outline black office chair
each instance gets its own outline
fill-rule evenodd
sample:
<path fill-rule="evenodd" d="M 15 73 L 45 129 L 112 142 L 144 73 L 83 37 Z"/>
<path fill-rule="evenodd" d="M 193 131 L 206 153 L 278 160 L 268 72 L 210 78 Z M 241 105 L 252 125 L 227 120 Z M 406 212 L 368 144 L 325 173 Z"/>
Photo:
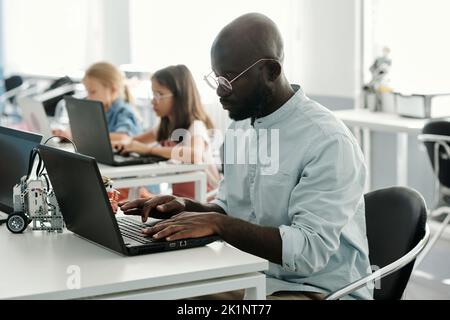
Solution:
<path fill-rule="evenodd" d="M 8 96 L 10 103 L 14 104 L 15 102 L 15 96 L 18 91 L 23 87 L 24 83 L 22 77 L 17 75 L 14 75 L 9 77 L 4 80 L 4 86 L 5 92 Z"/>
<path fill-rule="evenodd" d="M 365 195 L 366 223 L 369 248 L 369 257 L 372 268 L 376 270 L 372 274 L 342 288 L 328 295 L 325 300 L 331 300 L 339 299 L 369 284 L 374 285 L 374 300 L 394 300 L 401 299 L 411 274 L 416 258 L 426 245 L 429 238 L 429 229 L 426 223 L 427 211 L 424 199 L 417 191 L 403 187 L 392 187 L 371 192 Z"/>
<path fill-rule="evenodd" d="M 60 94 L 57 94 L 48 99 L 47 99 L 42 102 L 46 113 L 48 116 L 53 117 L 55 116 L 55 112 L 58 104 L 63 98 L 65 96 L 71 95 L 71 96 L 75 94 L 75 90 L 73 88 L 75 83 L 68 75 L 63 77 L 59 78 L 52 82 L 49 87 L 44 92 L 56 92 L 55 88 L 56 89 L 64 87 L 68 90 L 61 90 Z"/>
<path fill-rule="evenodd" d="M 21 92 L 26 86 L 21 76 L 15 75 L 5 79 L 3 83 L 3 93 L 0 94 L 0 103 L 1 115 L 10 117 L 14 117 L 18 116 L 17 107 L 15 100 L 17 94 Z M 10 106 L 9 111 L 8 113 L 6 106 Z"/>
<path fill-rule="evenodd" d="M 5 91 L 9 91 L 15 89 L 19 87 L 23 84 L 23 79 L 22 77 L 17 75 L 14 75 L 9 77 L 4 80 Z"/>
<path fill-rule="evenodd" d="M 440 222 L 440 226 L 435 233 L 421 256 L 422 260 L 442 234 L 450 221 L 450 134 L 450 120 L 437 120 L 429 122 L 425 125 L 419 138 L 425 145 L 434 173 L 435 179 L 434 203 L 432 208 L 429 213 L 430 219 Z"/>

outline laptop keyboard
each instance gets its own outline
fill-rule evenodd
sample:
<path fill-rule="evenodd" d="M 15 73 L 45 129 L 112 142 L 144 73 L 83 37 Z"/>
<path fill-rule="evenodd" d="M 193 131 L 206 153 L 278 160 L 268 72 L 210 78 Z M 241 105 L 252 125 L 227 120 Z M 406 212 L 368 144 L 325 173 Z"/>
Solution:
<path fill-rule="evenodd" d="M 142 232 L 143 228 L 147 227 L 147 225 L 137 222 L 131 219 L 123 218 L 117 218 L 117 222 L 122 235 L 135 241 L 142 244 L 146 244 L 156 242 L 161 242 L 161 240 L 156 240 L 151 237 L 145 236 Z"/>
<path fill-rule="evenodd" d="M 114 161 L 119 162 L 124 162 L 132 160 L 130 159 L 135 159 L 137 158 L 126 157 L 121 155 L 115 154 L 114 157 Z"/>
<path fill-rule="evenodd" d="M 157 163 L 163 161 L 168 161 L 165 158 L 157 156 L 141 156 L 135 153 L 131 153 L 126 156 L 122 155 L 119 153 L 115 151 L 113 156 L 116 163 L 122 163 L 127 162 L 139 164 L 148 164 Z"/>

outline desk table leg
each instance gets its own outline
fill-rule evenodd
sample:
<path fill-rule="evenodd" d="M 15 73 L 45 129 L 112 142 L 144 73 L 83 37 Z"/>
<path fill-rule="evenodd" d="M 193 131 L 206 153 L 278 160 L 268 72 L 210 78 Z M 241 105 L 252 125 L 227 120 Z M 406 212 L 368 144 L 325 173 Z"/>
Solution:
<path fill-rule="evenodd" d="M 364 192 L 366 193 L 371 191 L 371 154 L 371 133 L 370 129 L 366 128 L 354 127 L 353 131 L 356 139 L 362 149 L 364 156 L 364 160 L 366 164 L 367 170 L 367 175 L 364 188 Z"/>
<path fill-rule="evenodd" d="M 398 133 L 397 136 L 397 184 L 400 186 L 407 186 L 408 182 L 408 133 Z"/>
<path fill-rule="evenodd" d="M 363 134 L 363 151 L 367 168 L 367 176 L 365 186 L 365 191 L 366 193 L 371 191 L 372 184 L 371 179 L 372 174 L 371 157 L 371 132 L 368 128 L 364 128 L 363 130 L 362 128 Z"/>
<path fill-rule="evenodd" d="M 266 300 L 266 278 L 264 274 L 260 274 L 257 278 L 255 276 L 254 282 L 254 286 L 250 287 L 245 290 L 244 300 Z"/>
<path fill-rule="evenodd" d="M 195 182 L 195 200 L 201 203 L 206 203 L 207 199 L 206 200 L 207 188 L 207 183 L 206 176 L 205 172 L 199 171 L 197 172 L 198 178 Z"/>

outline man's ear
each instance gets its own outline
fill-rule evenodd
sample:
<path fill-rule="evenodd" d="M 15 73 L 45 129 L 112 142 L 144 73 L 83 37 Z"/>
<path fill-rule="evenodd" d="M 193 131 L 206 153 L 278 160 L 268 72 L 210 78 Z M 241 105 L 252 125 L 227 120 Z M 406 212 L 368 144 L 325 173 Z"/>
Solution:
<path fill-rule="evenodd" d="M 266 74 L 268 81 L 273 82 L 281 75 L 281 64 L 277 61 L 269 61 L 266 65 Z"/>

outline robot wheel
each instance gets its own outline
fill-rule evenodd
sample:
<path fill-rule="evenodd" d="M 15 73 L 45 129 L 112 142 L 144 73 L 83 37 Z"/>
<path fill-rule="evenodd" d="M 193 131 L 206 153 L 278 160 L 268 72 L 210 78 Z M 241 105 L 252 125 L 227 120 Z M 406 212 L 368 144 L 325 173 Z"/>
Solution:
<path fill-rule="evenodd" d="M 22 212 L 14 212 L 9 215 L 7 221 L 7 227 L 9 231 L 16 234 L 18 233 L 22 233 L 27 227 L 30 222 L 31 222 L 29 218 Z"/>

